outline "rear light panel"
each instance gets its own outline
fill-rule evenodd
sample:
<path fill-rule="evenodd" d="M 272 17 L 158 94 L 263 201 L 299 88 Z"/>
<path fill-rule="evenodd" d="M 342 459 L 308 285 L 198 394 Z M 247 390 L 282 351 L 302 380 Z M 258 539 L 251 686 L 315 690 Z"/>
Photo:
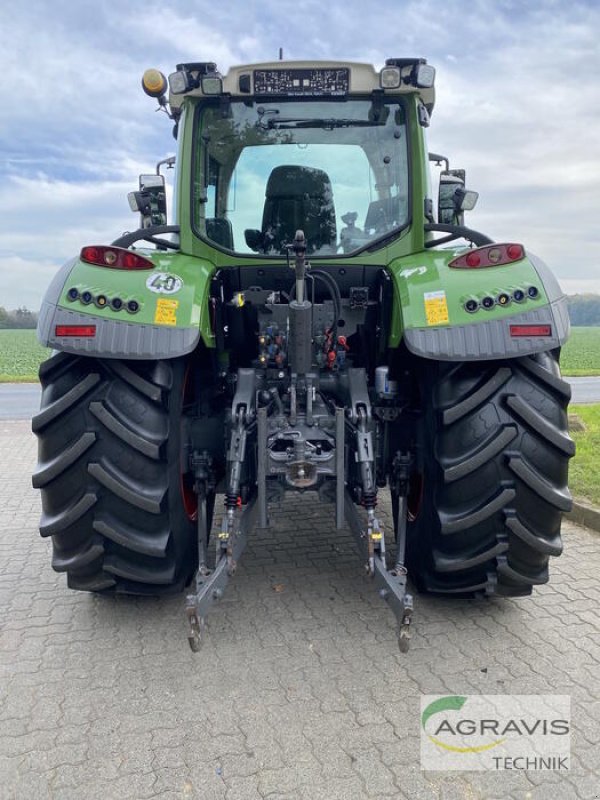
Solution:
<path fill-rule="evenodd" d="M 522 260 L 525 256 L 525 252 L 524 248 L 521 244 L 511 243 L 504 243 L 500 244 L 495 244 L 473 249 L 450 262 L 448 266 L 452 268 L 469 269 L 473 269 L 500 266 L 516 262 Z"/>
<path fill-rule="evenodd" d="M 98 245 L 100 246 L 87 246 L 82 248 L 80 255 L 80 260 L 93 265 L 112 269 L 133 270 L 147 270 L 154 269 L 154 265 L 151 260 L 125 248 Z"/>
<path fill-rule="evenodd" d="M 96 325 L 55 325 L 55 337 L 95 337 L 96 333 Z"/>
<path fill-rule="evenodd" d="M 89 289 L 81 290 L 77 287 L 71 287 L 67 292 L 66 297 L 72 304 L 78 300 L 84 305 L 89 305 L 93 303 L 100 309 L 110 308 L 113 312 L 118 312 L 125 310 L 132 314 L 137 313 L 141 307 L 140 301 L 133 299 L 126 300 L 116 296 L 111 298 L 105 294 L 94 295 Z"/>

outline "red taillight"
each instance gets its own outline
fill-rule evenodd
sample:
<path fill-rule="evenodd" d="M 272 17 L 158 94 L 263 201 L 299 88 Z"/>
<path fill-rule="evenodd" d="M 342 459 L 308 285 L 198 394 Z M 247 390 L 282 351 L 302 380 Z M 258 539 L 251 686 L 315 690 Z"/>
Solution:
<path fill-rule="evenodd" d="M 55 325 L 55 336 L 60 337 L 95 337 L 96 333 L 96 325 Z"/>
<path fill-rule="evenodd" d="M 518 261 L 525 257 L 525 252 L 523 246 L 519 244 L 509 243 L 488 245 L 470 251 L 466 254 L 461 255 L 449 263 L 449 267 L 456 268 L 479 268 L 501 266 Z"/>
<path fill-rule="evenodd" d="M 523 337 L 538 336 L 547 337 L 552 335 L 552 329 L 551 325 L 522 324 L 520 325 L 510 325 L 510 333 L 511 337 Z"/>
<path fill-rule="evenodd" d="M 116 269 L 133 270 L 141 270 L 154 269 L 154 265 L 152 261 L 130 250 L 124 248 L 104 246 L 87 246 L 81 249 L 80 258 L 84 262 L 99 266 Z"/>
<path fill-rule="evenodd" d="M 512 260 L 521 260 L 524 256 L 524 250 L 522 246 L 518 244 L 509 244 L 506 248 L 507 256 Z"/>

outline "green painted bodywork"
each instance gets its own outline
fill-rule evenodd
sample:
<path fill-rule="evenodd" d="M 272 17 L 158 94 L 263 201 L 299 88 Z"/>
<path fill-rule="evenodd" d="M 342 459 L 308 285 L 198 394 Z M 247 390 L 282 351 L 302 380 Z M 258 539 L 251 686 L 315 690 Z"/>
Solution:
<path fill-rule="evenodd" d="M 59 302 L 59 307 L 80 313 L 126 323 L 152 325 L 159 324 L 161 300 L 177 301 L 174 313 L 177 327 L 199 329 L 205 342 L 211 345 L 212 335 L 208 313 L 208 295 L 211 277 L 215 266 L 205 260 L 179 253 L 140 250 L 135 251 L 153 261 L 155 270 L 127 271 L 100 267 L 79 261 L 75 263 L 64 286 Z M 66 295 L 72 287 L 82 292 L 88 290 L 95 296 L 103 294 L 110 300 L 116 296 L 126 303 L 130 300 L 136 300 L 141 308 L 133 315 L 123 308 L 118 312 L 109 307 L 99 308 L 95 304 L 85 305 L 78 300 L 70 301 Z M 177 276 L 182 282 L 182 289 L 172 294 L 156 293 L 147 288 L 147 282 L 152 280 L 158 273 L 166 273 Z"/>
<path fill-rule="evenodd" d="M 398 346 L 406 329 L 430 327 L 426 312 L 426 294 L 443 291 L 448 315 L 447 325 L 475 324 L 493 319 L 505 318 L 549 304 L 540 278 L 527 258 L 510 265 L 474 270 L 448 268 L 448 262 L 465 249 L 437 250 L 429 249 L 410 255 L 397 257 L 389 262 L 388 269 L 394 280 L 395 299 L 389 345 Z M 135 324 L 159 324 L 161 301 L 166 299 L 178 301 L 174 312 L 177 327 L 199 329 L 204 343 L 210 347 L 214 346 L 214 336 L 210 326 L 208 299 L 210 279 L 218 265 L 204 258 L 176 253 L 139 252 L 152 259 L 156 270 L 127 272 L 93 266 L 80 261 L 75 264 L 64 287 L 59 306 L 85 314 Z M 491 311 L 480 308 L 475 314 L 465 311 L 464 304 L 471 297 L 479 299 L 486 295 L 495 297 L 502 292 L 511 293 L 516 287 L 526 290 L 528 286 L 536 286 L 540 294 L 536 299 L 527 298 L 522 304 L 511 303 L 504 307 L 495 306 Z M 79 301 L 72 302 L 67 297 L 68 289 L 75 287 L 81 292 L 88 289 L 95 296 L 102 293 L 110 299 L 118 296 L 124 303 L 134 298 L 140 305 L 139 313 L 131 314 L 124 309 L 117 313 L 108 307 L 101 309 L 92 304 L 86 306 Z M 184 285 L 174 294 L 158 294 L 149 290 L 145 284 L 158 273 L 167 273 L 179 277 Z M 341 267 L 352 263 L 386 265 L 378 251 L 379 258 L 336 261 Z M 223 264 L 243 263 L 243 259 L 229 260 Z M 328 262 L 319 260 L 314 267 Z"/>
<path fill-rule="evenodd" d="M 426 315 L 426 294 L 442 291 L 449 318 L 444 326 L 472 324 L 503 318 L 547 305 L 548 300 L 538 274 L 527 258 L 510 265 L 476 270 L 450 269 L 447 264 L 465 249 L 425 249 L 426 239 L 436 235 L 424 233 L 429 164 L 423 128 L 418 123 L 418 94 L 407 98 L 411 177 L 412 222 L 396 239 L 352 256 L 318 257 L 312 265 L 368 265 L 386 267 L 393 277 L 395 298 L 389 346 L 398 346 L 405 330 L 436 325 Z M 179 129 L 174 223 L 180 226 L 180 252 L 137 250 L 154 262 L 156 272 L 175 274 L 184 284 L 176 294 L 155 294 L 145 284 L 154 271 L 124 271 L 93 266 L 79 261 L 75 263 L 65 283 L 58 306 L 85 314 L 136 324 L 165 324 L 198 329 L 205 344 L 214 347 L 214 336 L 210 326 L 208 297 L 211 277 L 217 269 L 230 266 L 282 266 L 283 259 L 256 255 L 235 255 L 218 249 L 194 234 L 191 222 L 193 124 L 195 104 L 203 101 L 186 97 Z M 467 299 L 508 292 L 518 287 L 525 289 L 531 285 L 538 287 L 539 297 L 525 301 L 470 314 L 463 307 Z M 69 301 L 66 294 L 71 287 L 105 295 L 110 299 L 118 295 L 124 302 L 134 298 L 141 306 L 136 314 Z M 157 307 L 163 299 L 178 301 L 173 314 L 167 316 L 168 322 L 161 322 Z"/>
<path fill-rule="evenodd" d="M 459 254 L 465 252 L 465 248 L 451 250 L 438 250 L 430 249 L 392 262 L 388 267 L 394 279 L 395 299 L 390 340 L 389 344 L 393 347 L 398 345 L 406 328 L 429 328 L 433 324 L 428 320 L 426 310 L 427 295 L 442 291 L 449 321 L 443 326 L 473 325 L 493 319 L 502 319 L 548 305 L 548 300 L 537 272 L 527 258 L 509 265 L 474 270 L 450 268 L 447 264 Z M 496 305 L 490 310 L 480 308 L 474 313 L 467 312 L 463 305 L 470 297 L 480 300 L 485 296 L 497 297 L 502 292 L 510 293 L 519 287 L 525 291 L 530 286 L 535 286 L 540 293 L 534 300 L 528 297 L 521 303 L 512 302 L 503 307 Z"/>

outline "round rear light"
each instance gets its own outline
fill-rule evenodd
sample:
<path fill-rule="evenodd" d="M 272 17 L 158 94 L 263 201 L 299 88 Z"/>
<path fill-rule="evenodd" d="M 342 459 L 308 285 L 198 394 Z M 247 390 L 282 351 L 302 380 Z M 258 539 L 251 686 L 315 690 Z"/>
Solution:
<path fill-rule="evenodd" d="M 476 312 L 479 306 L 479 303 L 474 299 L 469 299 L 465 304 L 464 306 L 466 311 L 470 313 L 472 313 Z"/>
<path fill-rule="evenodd" d="M 494 307 L 495 303 L 494 299 L 489 296 L 485 296 L 481 302 L 481 305 L 487 310 L 488 310 Z"/>
<path fill-rule="evenodd" d="M 539 294 L 539 290 L 534 286 L 530 286 L 527 291 L 528 296 L 533 299 L 537 298 Z"/>
<path fill-rule="evenodd" d="M 507 248 L 507 253 L 508 257 L 512 260 L 518 260 L 524 257 L 524 252 L 522 246 L 517 244 L 510 244 Z"/>
<path fill-rule="evenodd" d="M 93 246 L 89 246 L 83 248 L 81 252 L 81 257 L 85 260 L 91 263 L 98 263 L 101 257 L 100 250 Z"/>
<path fill-rule="evenodd" d="M 466 257 L 466 262 L 469 267 L 478 267 L 481 263 L 481 259 L 480 254 L 475 252 L 470 252 Z"/>
<path fill-rule="evenodd" d="M 520 289 L 516 289 L 513 293 L 513 299 L 517 302 L 521 302 L 523 301 L 525 297 L 525 293 Z"/>
<path fill-rule="evenodd" d="M 86 305 L 92 302 L 93 298 L 93 296 L 91 292 L 87 290 L 81 293 L 81 302 Z"/>
<path fill-rule="evenodd" d="M 127 310 L 131 313 L 137 313 L 139 310 L 139 303 L 135 300 L 130 300 L 127 304 Z"/>
<path fill-rule="evenodd" d="M 115 311 L 119 311 L 123 308 L 123 303 L 121 299 L 117 297 L 116 297 L 111 300 L 111 308 Z"/>
<path fill-rule="evenodd" d="M 77 288 L 73 287 L 73 288 L 69 289 L 67 295 L 67 299 L 71 301 L 76 301 L 79 297 L 79 292 Z"/>

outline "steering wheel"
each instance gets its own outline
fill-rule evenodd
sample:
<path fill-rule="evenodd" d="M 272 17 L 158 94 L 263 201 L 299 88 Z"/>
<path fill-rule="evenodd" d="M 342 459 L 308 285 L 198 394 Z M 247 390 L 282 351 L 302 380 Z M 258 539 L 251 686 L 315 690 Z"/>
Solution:
<path fill-rule="evenodd" d="M 176 225 L 160 225 L 146 228 L 142 228 L 130 233 L 126 233 L 112 242 L 112 245 L 116 247 L 129 248 L 134 242 L 142 240 L 156 245 L 160 249 L 167 249 L 180 250 L 179 245 L 166 239 L 156 238 L 162 234 L 175 233 L 180 233 L 180 226 Z"/>
<path fill-rule="evenodd" d="M 477 246 L 481 246 L 489 244 L 493 244 L 493 240 L 484 234 L 463 226 L 454 225 L 439 223 L 429 223 L 424 226 L 425 232 L 436 231 L 447 233 L 448 235 L 425 243 L 425 247 L 429 248 L 461 238 L 467 239 Z"/>

